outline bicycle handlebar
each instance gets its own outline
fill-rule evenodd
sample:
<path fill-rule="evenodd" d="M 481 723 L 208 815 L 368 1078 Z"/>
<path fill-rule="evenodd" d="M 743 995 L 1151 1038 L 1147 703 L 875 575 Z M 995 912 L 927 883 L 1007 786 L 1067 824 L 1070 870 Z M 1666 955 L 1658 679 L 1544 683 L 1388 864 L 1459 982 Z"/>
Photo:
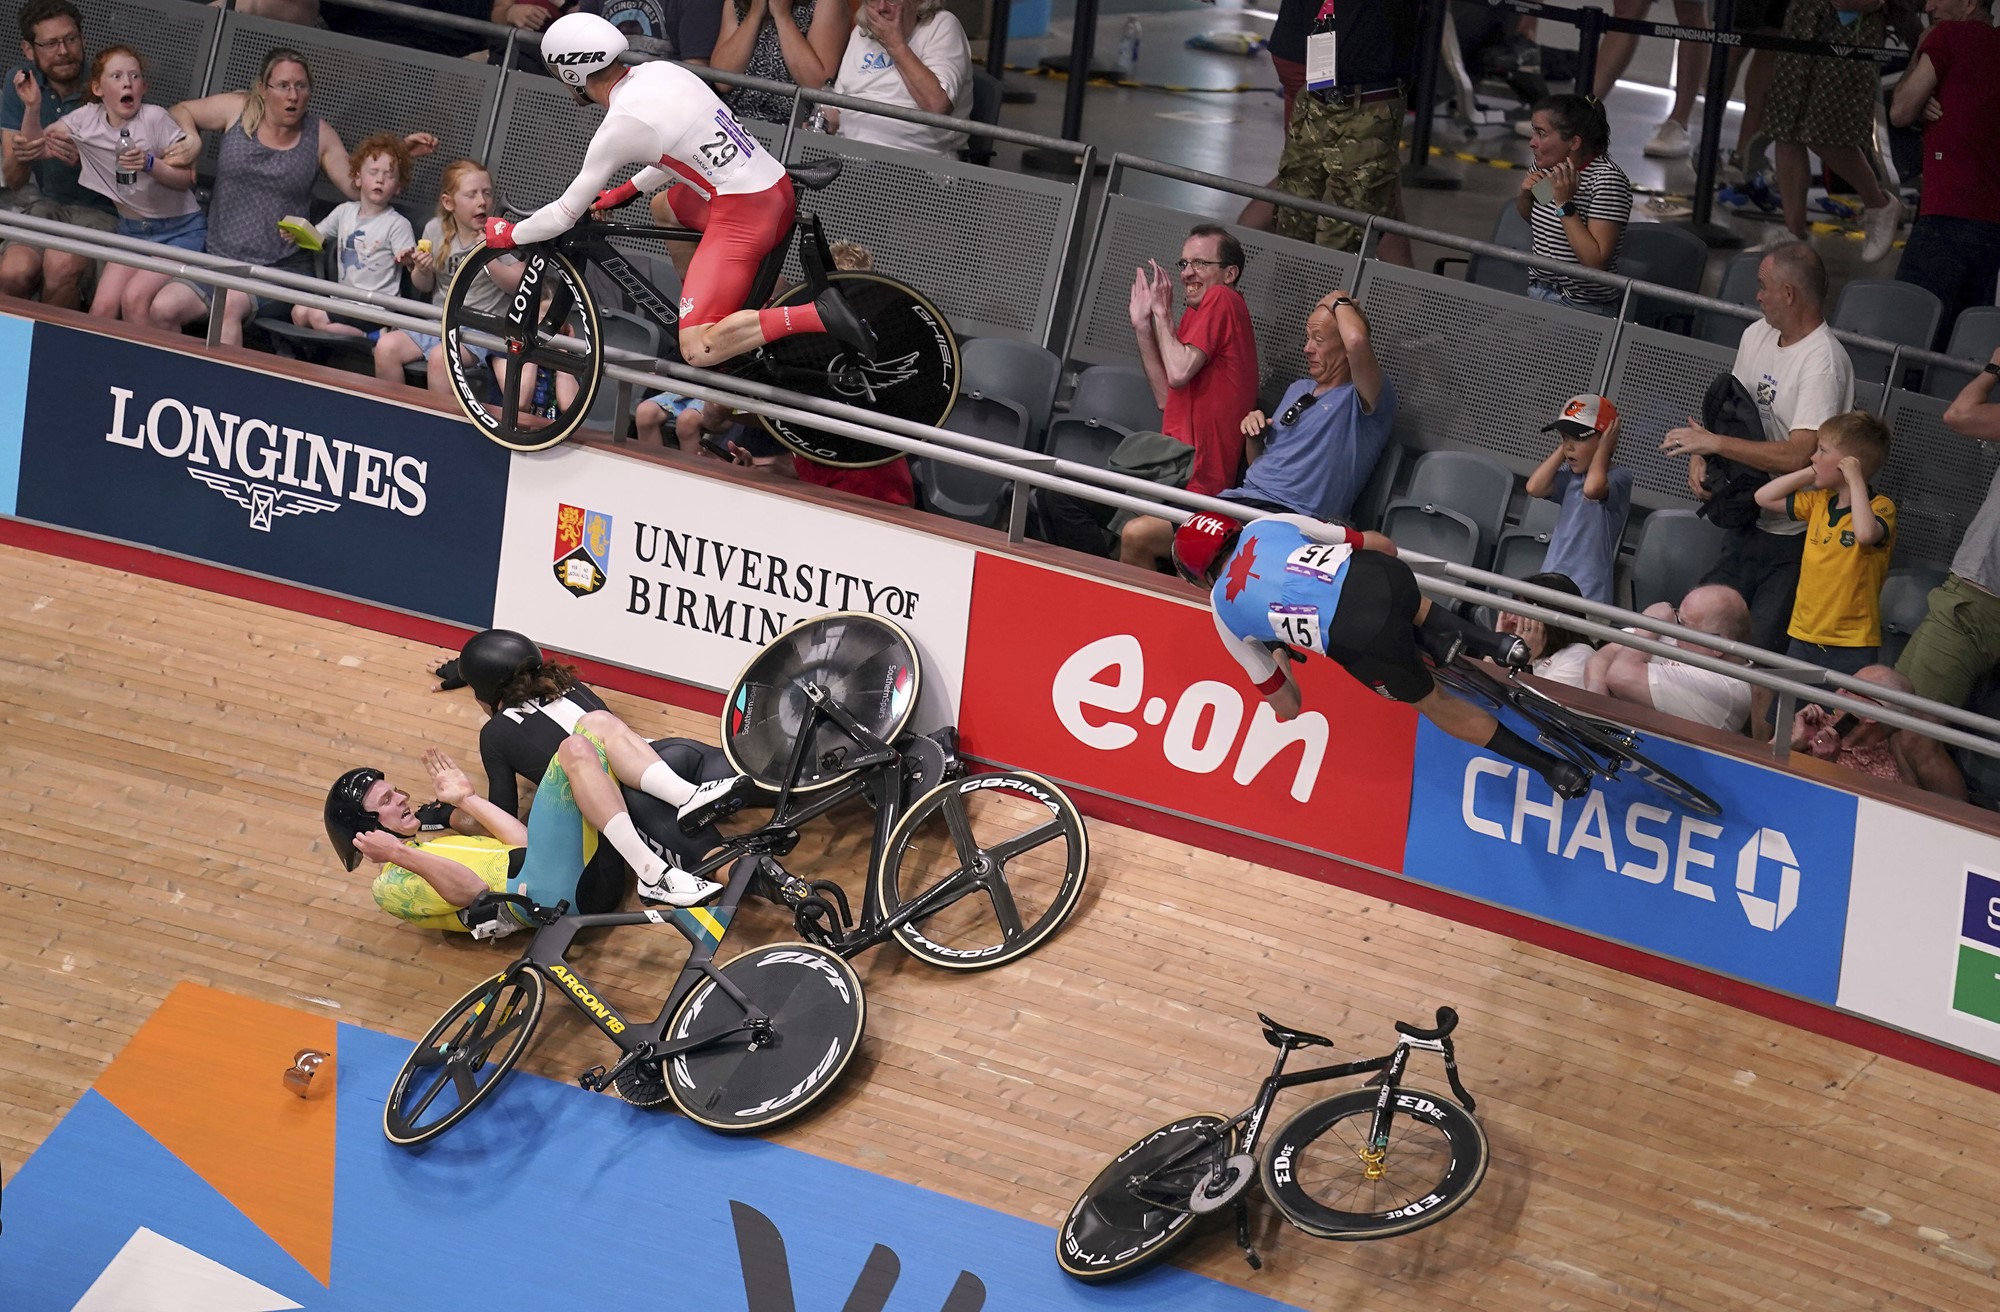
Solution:
<path fill-rule="evenodd" d="M 1436 1026 L 1428 1030 L 1410 1023 L 1398 1021 L 1393 1024 L 1398 1033 L 1410 1038 L 1429 1041 L 1443 1039 L 1453 1031 L 1460 1018 L 1451 1007 L 1439 1006 L 1436 1015 Z"/>

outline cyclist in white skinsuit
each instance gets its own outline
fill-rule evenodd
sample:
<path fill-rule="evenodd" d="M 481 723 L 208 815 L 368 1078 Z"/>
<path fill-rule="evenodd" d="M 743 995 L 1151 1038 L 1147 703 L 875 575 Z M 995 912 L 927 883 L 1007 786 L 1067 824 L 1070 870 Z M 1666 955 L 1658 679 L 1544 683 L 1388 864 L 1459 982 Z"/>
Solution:
<path fill-rule="evenodd" d="M 665 61 L 625 67 L 616 61 L 627 48 L 625 34 L 598 15 L 574 12 L 556 20 L 543 34 L 542 53 L 551 71 L 570 86 L 579 103 L 607 107 L 576 179 L 562 195 L 519 223 L 490 218 L 485 225 L 486 244 L 499 249 L 551 239 L 568 230 L 588 213 L 610 211 L 663 184 L 682 183 L 669 196 L 679 222 L 703 233 L 683 281 L 679 333 L 680 353 L 688 363 L 707 368 L 796 332 L 830 332 L 865 357 L 874 356 L 874 335 L 831 288 L 811 304 L 767 309 L 743 308 L 761 261 L 791 233 L 796 213 L 796 195 L 787 173 L 695 74 Z M 617 169 L 640 160 L 649 165 L 627 183 L 605 190 Z"/>

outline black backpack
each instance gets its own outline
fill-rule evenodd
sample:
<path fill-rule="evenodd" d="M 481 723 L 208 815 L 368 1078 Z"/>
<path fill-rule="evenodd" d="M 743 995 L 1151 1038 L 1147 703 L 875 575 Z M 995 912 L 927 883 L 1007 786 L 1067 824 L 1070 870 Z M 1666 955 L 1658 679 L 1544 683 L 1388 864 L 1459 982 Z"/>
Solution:
<path fill-rule="evenodd" d="M 1696 512 L 1726 531 L 1743 534 L 1753 531 L 1761 512 L 1753 497 L 1771 475 L 1718 455 L 1705 457 L 1704 489 L 1709 493 Z M 1719 435 L 1754 441 L 1765 440 L 1761 415 L 1748 389 L 1730 373 L 1719 375 L 1707 389 L 1702 406 L 1702 426 Z"/>

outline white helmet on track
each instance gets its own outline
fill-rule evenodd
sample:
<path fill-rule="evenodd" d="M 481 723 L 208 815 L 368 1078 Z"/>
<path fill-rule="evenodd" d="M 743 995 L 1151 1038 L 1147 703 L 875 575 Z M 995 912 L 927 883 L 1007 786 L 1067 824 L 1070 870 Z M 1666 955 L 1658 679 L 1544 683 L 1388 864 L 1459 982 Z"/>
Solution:
<path fill-rule="evenodd" d="M 551 73 L 574 88 L 582 88 L 591 74 L 614 63 L 628 48 L 628 40 L 622 31 L 598 14 L 575 12 L 556 19 L 542 34 L 541 50 L 544 61 Z"/>

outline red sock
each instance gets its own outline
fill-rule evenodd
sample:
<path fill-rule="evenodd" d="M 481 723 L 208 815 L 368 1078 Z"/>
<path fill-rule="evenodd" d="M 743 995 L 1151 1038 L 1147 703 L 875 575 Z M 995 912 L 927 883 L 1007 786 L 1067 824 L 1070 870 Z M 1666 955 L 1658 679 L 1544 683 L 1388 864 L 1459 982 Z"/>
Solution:
<path fill-rule="evenodd" d="M 801 332 L 822 333 L 826 331 L 817 308 L 809 303 L 761 309 L 758 313 L 760 328 L 767 343 Z"/>

